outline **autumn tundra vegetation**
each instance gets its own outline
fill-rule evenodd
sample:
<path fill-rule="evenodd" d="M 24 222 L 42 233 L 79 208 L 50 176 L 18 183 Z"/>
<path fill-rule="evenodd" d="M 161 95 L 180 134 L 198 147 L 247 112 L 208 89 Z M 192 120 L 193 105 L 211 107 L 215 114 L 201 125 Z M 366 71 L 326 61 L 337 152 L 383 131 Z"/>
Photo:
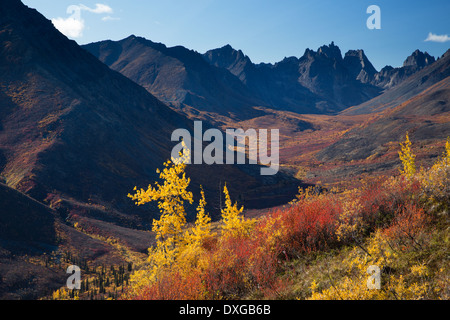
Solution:
<path fill-rule="evenodd" d="M 221 221 L 213 223 L 205 208 L 207 200 L 202 189 L 199 199 L 195 224 L 187 224 L 185 206 L 195 202 L 193 193 L 187 190 L 191 181 L 186 175 L 185 153 L 180 159 L 166 162 L 160 174 L 161 182 L 140 190 L 136 189 L 129 196 L 138 206 L 157 201 L 161 214 L 160 219 L 153 222 L 153 231 L 156 236 L 156 245 L 149 250 L 147 259 L 136 266 L 118 299 L 146 300 L 255 299 L 310 299 L 314 300 L 349 299 L 449 299 L 449 265 L 448 261 L 449 231 L 448 217 L 450 198 L 450 138 L 446 143 L 444 153 L 431 168 L 417 168 L 410 139 L 406 134 L 406 141 L 400 144 L 399 156 L 402 164 L 399 174 L 394 177 L 375 178 L 364 182 L 362 187 L 347 190 L 312 188 L 300 189 L 296 198 L 288 205 L 271 211 L 259 218 L 248 219 L 243 216 L 243 208 L 232 201 L 226 185 L 223 190 L 225 201 Z M 381 271 L 381 283 L 379 289 L 370 289 L 367 284 L 370 275 L 368 269 L 374 265 Z"/>

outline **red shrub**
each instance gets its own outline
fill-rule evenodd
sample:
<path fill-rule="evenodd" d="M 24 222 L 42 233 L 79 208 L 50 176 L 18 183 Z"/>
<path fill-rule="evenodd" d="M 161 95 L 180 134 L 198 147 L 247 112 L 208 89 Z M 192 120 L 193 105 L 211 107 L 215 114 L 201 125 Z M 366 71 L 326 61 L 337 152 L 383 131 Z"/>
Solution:
<path fill-rule="evenodd" d="M 244 293 L 256 289 L 271 295 L 279 290 L 281 283 L 277 276 L 281 266 L 281 262 L 279 258 L 282 251 L 280 243 L 273 243 L 266 241 L 271 238 L 266 232 L 262 224 L 258 224 L 250 235 L 222 238 L 215 249 L 209 253 L 209 264 L 207 269 L 204 273 L 204 281 L 208 292 L 214 293 L 215 297 L 223 297 L 232 298 L 239 297 Z"/>
<path fill-rule="evenodd" d="M 361 207 L 360 215 L 368 227 L 370 232 L 377 228 L 382 228 L 388 226 L 394 217 L 407 205 L 411 204 L 418 205 L 418 198 L 413 195 L 417 195 L 420 189 L 420 183 L 416 180 L 412 180 L 401 177 L 399 179 L 393 180 L 389 183 L 381 180 L 374 182 L 362 189 L 360 194 L 358 196 Z"/>
<path fill-rule="evenodd" d="M 192 272 L 188 275 L 182 275 L 176 272 L 166 272 L 161 275 L 160 280 L 139 292 L 139 294 L 127 298 L 134 300 L 200 300 L 205 299 L 205 290 L 202 281 L 202 275 L 197 272 Z"/>
<path fill-rule="evenodd" d="M 280 213 L 282 222 L 286 228 L 286 234 L 283 240 L 283 245 L 286 251 L 296 252 L 301 251 L 308 252 L 323 249 L 332 245 L 336 242 L 336 237 L 335 232 L 338 218 L 342 212 L 342 207 L 338 198 L 333 195 L 327 195 L 318 197 L 308 201 L 303 201 Z"/>
<path fill-rule="evenodd" d="M 424 233 L 425 228 L 431 222 L 431 217 L 427 215 L 423 209 L 411 204 L 409 204 L 402 208 L 401 212 L 394 218 L 391 225 L 387 228 L 383 230 L 384 234 L 390 242 L 390 243 L 403 250 L 412 247 L 418 249 L 421 245 L 422 241 L 421 237 Z"/>

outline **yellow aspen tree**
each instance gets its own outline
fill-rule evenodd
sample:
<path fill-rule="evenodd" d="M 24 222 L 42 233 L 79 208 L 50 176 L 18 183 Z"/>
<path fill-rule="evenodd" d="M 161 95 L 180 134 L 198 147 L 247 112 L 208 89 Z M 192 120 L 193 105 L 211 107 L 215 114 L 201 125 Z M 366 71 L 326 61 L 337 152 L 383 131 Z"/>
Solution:
<path fill-rule="evenodd" d="M 186 165 L 190 157 L 190 151 L 184 146 L 184 152 L 180 154 L 180 158 L 165 162 L 163 171 L 158 170 L 162 184 L 156 182 L 154 186 L 150 185 L 147 190 L 142 189 L 140 190 L 134 189 L 136 193 L 133 195 L 128 195 L 132 200 L 136 201 L 136 205 L 143 205 L 150 202 L 157 201 L 161 216 L 159 220 L 154 219 L 152 230 L 156 235 L 157 244 L 155 248 L 149 249 L 149 260 L 153 266 L 153 274 L 156 274 L 159 269 L 169 266 L 175 261 L 180 251 L 180 247 L 183 243 L 183 228 L 186 224 L 186 219 L 185 202 L 193 204 L 193 194 L 187 190 L 190 183 L 190 179 L 186 177 L 185 171 Z"/>
<path fill-rule="evenodd" d="M 186 219 L 185 202 L 192 204 L 193 200 L 192 192 L 186 191 L 190 183 L 190 179 L 186 177 L 185 170 L 187 161 L 189 158 L 189 152 L 185 151 L 178 160 L 173 159 L 166 162 L 162 171 L 158 169 L 157 172 L 160 173 L 160 179 L 163 180 L 163 184 L 155 183 L 155 186 L 149 185 L 148 190 L 134 188 L 135 195 L 128 195 L 132 200 L 136 201 L 136 205 L 143 205 L 150 202 L 157 201 L 161 216 L 159 220 L 154 220 L 152 231 L 156 233 L 156 239 L 177 238 L 181 234 L 183 226 L 186 224 Z"/>
<path fill-rule="evenodd" d="M 236 235 L 240 233 L 245 230 L 245 226 L 244 217 L 241 215 L 245 207 L 238 208 L 238 203 L 233 204 L 231 200 L 227 186 L 225 185 L 224 189 L 225 201 L 225 207 L 222 211 L 222 218 L 223 222 L 222 229 L 225 236 L 230 235 Z"/>
<path fill-rule="evenodd" d="M 415 159 L 416 157 L 413 153 L 411 149 L 412 144 L 409 138 L 409 134 L 407 132 L 406 137 L 406 139 L 404 143 L 400 143 L 401 147 L 401 151 L 399 153 L 400 160 L 401 160 L 403 165 L 403 169 L 400 170 L 402 175 L 404 175 L 408 177 L 411 177 L 415 175 L 416 171 Z"/>
<path fill-rule="evenodd" d="M 205 255 L 206 250 L 202 245 L 205 241 L 213 236 L 211 229 L 211 218 L 205 211 L 206 204 L 205 195 L 202 187 L 201 192 L 201 198 L 199 202 L 195 224 L 190 230 L 185 232 L 183 242 L 180 246 L 177 258 L 177 264 L 178 269 L 181 274 L 187 274 L 193 270 L 198 268 L 203 269 L 207 267 L 208 263 L 207 255 Z"/>
<path fill-rule="evenodd" d="M 192 234 L 191 239 L 197 244 L 201 244 L 205 240 L 211 236 L 211 219 L 209 215 L 205 212 L 205 208 L 207 203 L 205 198 L 205 194 L 203 188 L 201 188 L 201 198 L 199 202 L 199 205 L 197 209 L 197 213 L 195 225 L 192 230 Z"/>
<path fill-rule="evenodd" d="M 446 143 L 445 147 L 445 151 L 443 155 L 444 160 L 443 160 L 446 165 L 449 166 L 450 166 L 450 137 L 448 137 Z"/>

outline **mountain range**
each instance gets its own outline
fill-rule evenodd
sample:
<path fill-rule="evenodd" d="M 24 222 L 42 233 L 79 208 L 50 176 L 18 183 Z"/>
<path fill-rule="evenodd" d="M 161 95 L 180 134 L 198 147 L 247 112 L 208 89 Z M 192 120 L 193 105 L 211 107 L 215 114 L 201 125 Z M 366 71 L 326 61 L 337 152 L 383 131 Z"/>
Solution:
<path fill-rule="evenodd" d="M 417 72 L 390 90 L 375 98 L 358 106 L 345 110 L 342 114 L 346 115 L 369 114 L 376 114 L 371 120 L 345 134 L 338 142 L 323 150 L 317 155 L 320 160 L 327 161 L 339 159 L 345 161 L 359 160 L 382 155 L 388 149 L 387 144 L 393 141 L 402 141 L 406 133 L 410 133 L 411 139 L 422 146 L 434 141 L 445 141 L 450 135 L 450 49 L 440 59 L 424 69 Z"/>
<path fill-rule="evenodd" d="M 362 50 L 350 50 L 343 57 L 339 47 L 333 43 L 320 47 L 316 52 L 307 48 L 302 58 L 290 57 L 274 64 L 255 64 L 240 50 L 235 50 L 229 45 L 201 54 L 180 46 L 169 48 L 162 44 L 153 42 L 134 35 L 120 41 L 103 41 L 82 46 L 107 65 L 141 85 L 161 100 L 187 115 L 197 119 L 203 116 L 214 122 L 226 122 L 227 117 L 233 120 L 246 120 L 262 114 L 253 107 L 264 107 L 301 113 L 324 114 L 334 114 L 349 107 L 358 105 L 378 96 L 385 90 L 399 84 L 411 75 L 436 61 L 427 53 L 423 53 L 418 50 L 406 59 L 404 65 L 399 68 L 385 67 L 378 73 Z"/>

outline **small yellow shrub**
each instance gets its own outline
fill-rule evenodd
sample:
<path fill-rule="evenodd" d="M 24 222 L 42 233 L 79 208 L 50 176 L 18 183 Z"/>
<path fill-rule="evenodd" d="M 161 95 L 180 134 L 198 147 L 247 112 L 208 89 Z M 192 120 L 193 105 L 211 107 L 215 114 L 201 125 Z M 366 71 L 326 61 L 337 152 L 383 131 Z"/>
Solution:
<path fill-rule="evenodd" d="M 390 300 L 403 299 L 408 300 L 423 299 L 430 288 L 425 280 L 428 275 L 427 267 L 423 264 L 417 265 L 413 265 L 410 269 L 409 273 L 403 274 L 396 274 L 395 271 L 397 267 L 397 255 L 390 247 L 382 232 L 376 232 L 374 236 L 370 238 L 367 248 L 361 248 L 355 247 L 348 257 L 343 261 L 343 265 L 346 270 L 346 275 L 341 279 L 322 291 L 318 290 L 319 285 L 314 281 L 311 285 L 312 294 L 310 300 Z M 369 277 L 368 271 L 370 266 L 377 266 L 381 272 L 381 289 L 369 289 L 368 285 Z"/>

